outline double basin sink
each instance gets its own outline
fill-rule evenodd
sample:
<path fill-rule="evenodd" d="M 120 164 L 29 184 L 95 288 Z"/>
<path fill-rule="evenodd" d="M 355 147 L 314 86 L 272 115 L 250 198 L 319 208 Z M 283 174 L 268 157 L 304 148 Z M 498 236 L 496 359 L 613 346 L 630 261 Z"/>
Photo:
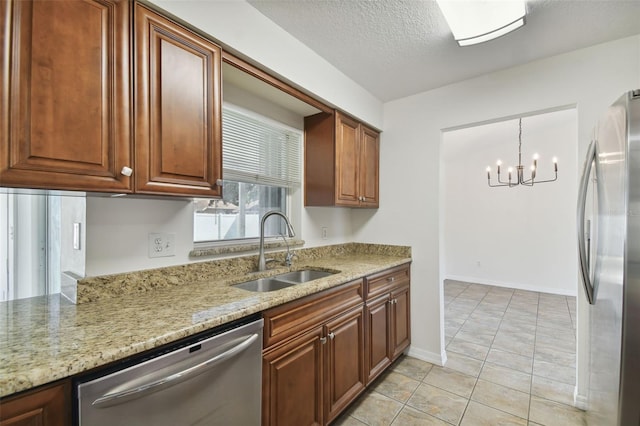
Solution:
<path fill-rule="evenodd" d="M 304 283 L 329 276 L 334 274 L 337 272 L 331 272 L 308 269 L 295 271 L 277 275 L 272 277 L 262 278 L 241 283 L 233 285 L 233 287 L 255 292 L 268 292 L 278 290 L 299 284 Z"/>

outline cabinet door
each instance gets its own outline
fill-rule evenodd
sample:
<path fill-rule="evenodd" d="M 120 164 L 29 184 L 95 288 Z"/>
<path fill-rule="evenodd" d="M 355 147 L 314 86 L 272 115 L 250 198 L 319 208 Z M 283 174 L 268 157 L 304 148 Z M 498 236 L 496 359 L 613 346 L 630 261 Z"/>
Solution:
<path fill-rule="evenodd" d="M 221 176 L 221 94 L 220 87 L 221 51 L 219 47 L 140 5 L 136 5 L 136 90 L 137 94 L 136 131 L 136 192 L 215 197 L 220 196 L 221 188 L 215 183 Z"/>
<path fill-rule="evenodd" d="M 359 169 L 360 175 L 360 199 L 362 207 L 378 207 L 379 203 L 379 133 L 365 126 L 361 126 L 362 131 L 361 133 L 360 154 L 361 156 Z"/>
<path fill-rule="evenodd" d="M 263 355 L 263 426 L 281 426 L 285 425 L 298 426 L 319 425 L 323 424 L 323 382 L 324 343 L 322 327 L 318 327 L 274 349 Z"/>
<path fill-rule="evenodd" d="M 0 186 L 127 192 L 132 188 L 130 178 L 119 173 L 124 166 L 131 167 L 130 90 L 130 4 L 127 0 L 11 1 L 0 1 L 0 15 L 3 47 L 0 92 Z"/>
<path fill-rule="evenodd" d="M 364 323 L 363 310 L 361 306 L 327 323 L 325 329 L 327 339 L 327 354 L 326 367 L 327 377 L 326 382 L 328 387 L 325 391 L 326 399 L 326 421 L 330 422 L 364 389 L 366 380 L 365 373 L 364 350 Z"/>
<path fill-rule="evenodd" d="M 390 306 L 388 293 L 367 303 L 366 308 L 367 333 L 366 336 L 366 351 L 367 383 L 372 381 L 391 364 L 391 352 L 390 323 L 391 319 L 389 306 Z"/>
<path fill-rule="evenodd" d="M 336 113 L 335 151 L 336 159 L 336 185 L 335 204 L 343 206 L 359 206 L 359 188 L 360 130 L 358 122 L 337 112 Z"/>
<path fill-rule="evenodd" d="M 410 331 L 410 286 L 405 286 L 391 291 L 391 305 L 392 331 L 391 335 L 392 339 L 392 359 L 396 358 L 409 346 L 411 334 Z"/>
<path fill-rule="evenodd" d="M 71 424 L 71 393 L 69 382 L 66 381 L 61 384 L 56 385 L 32 392 L 26 394 L 6 401 L 2 401 L 0 411 L 0 426 L 40 425 L 53 426 L 65 426 Z"/>

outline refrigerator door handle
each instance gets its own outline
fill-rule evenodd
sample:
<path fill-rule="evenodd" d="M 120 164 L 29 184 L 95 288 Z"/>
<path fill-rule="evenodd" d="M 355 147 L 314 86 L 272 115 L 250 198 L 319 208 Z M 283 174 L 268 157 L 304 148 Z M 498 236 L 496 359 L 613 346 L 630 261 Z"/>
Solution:
<path fill-rule="evenodd" d="M 593 163 L 597 161 L 596 142 L 594 139 L 589 146 L 582 176 L 579 187 L 577 213 L 578 241 L 579 258 L 581 275 L 587 299 L 590 304 L 594 304 L 594 287 L 591 281 L 589 271 L 589 261 L 590 249 L 587 253 L 585 238 L 585 214 L 588 185 Z"/>

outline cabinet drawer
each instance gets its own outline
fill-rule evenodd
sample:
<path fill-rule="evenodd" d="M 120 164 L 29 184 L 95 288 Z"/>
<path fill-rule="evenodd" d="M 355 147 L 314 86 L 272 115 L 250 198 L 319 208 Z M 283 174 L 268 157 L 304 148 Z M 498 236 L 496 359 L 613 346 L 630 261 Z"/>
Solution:
<path fill-rule="evenodd" d="M 264 346 L 265 350 L 270 346 L 300 333 L 313 327 L 321 324 L 332 317 L 360 304 L 363 303 L 363 279 L 354 281 L 323 292 L 305 297 L 299 300 L 284 304 L 264 312 Z"/>
<path fill-rule="evenodd" d="M 375 297 L 389 291 L 393 287 L 406 284 L 410 282 L 410 266 L 407 264 L 367 277 L 365 287 L 365 298 L 368 299 Z"/>

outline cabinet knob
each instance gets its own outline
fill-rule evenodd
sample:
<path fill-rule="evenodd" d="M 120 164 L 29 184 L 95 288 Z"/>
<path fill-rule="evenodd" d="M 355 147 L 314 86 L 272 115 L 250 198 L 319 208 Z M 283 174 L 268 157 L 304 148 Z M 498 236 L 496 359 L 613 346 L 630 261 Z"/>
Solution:
<path fill-rule="evenodd" d="M 335 334 L 332 332 L 328 334 L 328 336 L 332 341 L 335 337 Z"/>
<path fill-rule="evenodd" d="M 132 175 L 133 171 L 133 169 L 129 167 L 125 166 L 121 169 L 121 174 L 128 177 Z"/>
<path fill-rule="evenodd" d="M 387 280 L 389 282 L 393 282 L 395 281 L 395 277 L 391 276 L 393 277 L 388 277 Z"/>
<path fill-rule="evenodd" d="M 326 344 L 327 340 L 327 338 L 325 337 L 324 337 L 320 338 L 321 345 L 322 343 L 323 345 Z"/>

